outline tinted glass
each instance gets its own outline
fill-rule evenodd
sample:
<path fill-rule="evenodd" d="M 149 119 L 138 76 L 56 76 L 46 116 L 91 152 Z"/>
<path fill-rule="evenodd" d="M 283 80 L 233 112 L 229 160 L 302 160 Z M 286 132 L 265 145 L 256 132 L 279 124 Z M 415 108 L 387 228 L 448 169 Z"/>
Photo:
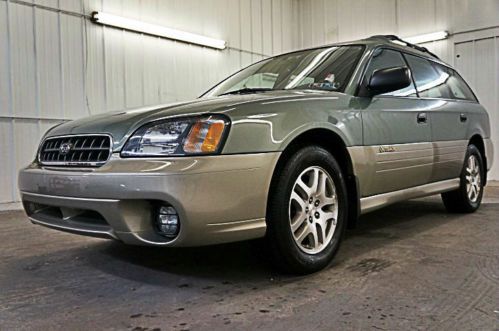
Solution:
<path fill-rule="evenodd" d="M 249 66 L 211 89 L 205 96 L 214 96 L 245 89 L 269 89 L 273 90 L 292 89 L 317 89 L 335 91 L 344 91 L 352 73 L 356 66 L 363 52 L 363 46 L 340 46 L 301 51 L 274 57 Z"/>
<path fill-rule="evenodd" d="M 366 70 L 365 77 L 364 85 L 366 87 L 373 72 L 377 70 L 382 69 L 397 67 L 408 67 L 402 56 L 400 52 L 395 51 L 387 49 L 379 49 L 375 51 L 375 52 Z M 383 94 L 384 95 L 401 96 L 405 96 L 416 95 L 416 91 L 413 84 L 403 89 Z"/>
<path fill-rule="evenodd" d="M 477 101 L 472 91 L 462 78 L 458 74 L 455 70 L 449 68 L 439 64 L 433 62 L 433 64 L 440 76 L 447 76 L 445 83 L 447 90 L 448 97 L 454 99 L 464 100 Z"/>
<path fill-rule="evenodd" d="M 450 93 L 446 82 L 449 77 L 449 74 L 443 71 L 436 70 L 438 69 L 433 66 L 431 62 L 425 59 L 407 54 L 405 55 L 411 69 L 416 85 L 416 87 L 420 97 L 439 98 L 451 98 Z"/>

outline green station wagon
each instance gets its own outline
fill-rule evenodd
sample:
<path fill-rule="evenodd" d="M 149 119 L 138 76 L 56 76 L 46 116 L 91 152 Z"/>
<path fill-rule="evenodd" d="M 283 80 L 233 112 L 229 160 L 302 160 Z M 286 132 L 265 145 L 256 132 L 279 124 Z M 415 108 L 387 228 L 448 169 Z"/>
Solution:
<path fill-rule="evenodd" d="M 374 36 L 368 39 L 297 51 L 265 59 L 232 75 L 194 101 L 141 109 L 120 111 L 67 122 L 50 129 L 42 139 L 35 161 L 20 172 L 19 185 L 25 210 L 33 223 L 78 234 L 116 239 L 128 244 L 164 246 L 200 246 L 265 237 L 268 252 L 282 268 L 295 273 L 314 272 L 328 265 L 337 251 L 345 229 L 354 225 L 358 216 L 398 201 L 441 193 L 446 208 L 453 212 L 472 212 L 479 208 L 493 158 L 488 114 L 457 72 L 424 48 L 407 43 L 394 36 Z"/>

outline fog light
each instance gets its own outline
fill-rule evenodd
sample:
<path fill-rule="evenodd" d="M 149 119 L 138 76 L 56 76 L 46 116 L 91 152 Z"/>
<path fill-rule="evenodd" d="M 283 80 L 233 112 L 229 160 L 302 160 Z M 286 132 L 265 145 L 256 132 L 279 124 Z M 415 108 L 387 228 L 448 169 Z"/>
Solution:
<path fill-rule="evenodd" d="M 179 216 L 177 212 L 174 207 L 168 206 L 159 206 L 157 214 L 156 223 L 159 233 L 164 236 L 170 238 L 174 237 L 178 234 L 180 225 L 179 222 Z"/>

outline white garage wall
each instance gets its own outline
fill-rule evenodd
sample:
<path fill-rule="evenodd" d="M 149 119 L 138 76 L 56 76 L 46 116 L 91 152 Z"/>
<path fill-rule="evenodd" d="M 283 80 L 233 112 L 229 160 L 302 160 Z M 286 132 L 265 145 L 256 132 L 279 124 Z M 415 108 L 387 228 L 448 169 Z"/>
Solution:
<path fill-rule="evenodd" d="M 17 171 L 32 160 L 40 138 L 47 129 L 63 120 L 68 120 L 112 110 L 159 104 L 195 98 L 212 85 L 241 67 L 270 55 L 292 49 L 296 24 L 296 0 L 36 0 L 32 1 L 0 0 L 0 204 L 19 201 L 17 189 Z M 89 21 L 91 11 L 100 10 L 226 40 L 230 48 L 220 51 L 98 25 Z"/>
<path fill-rule="evenodd" d="M 446 29 L 454 34 L 450 39 L 425 45 L 450 64 L 454 64 L 461 70 L 490 112 L 495 144 L 499 147 L 499 97 L 497 92 L 499 84 L 499 52 L 497 27 L 499 23 L 499 0 L 219 0 L 0 0 L 0 204 L 18 201 L 17 171 L 32 160 L 40 136 L 50 127 L 59 122 L 111 110 L 163 103 L 194 98 L 218 80 L 241 67 L 269 55 L 304 47 L 361 38 L 375 34 L 395 34 L 406 36 Z M 93 10 L 100 10 L 227 40 L 229 49 L 219 51 L 93 24 L 88 20 Z M 492 178 L 499 179 L 499 152 L 496 157 Z M 461 60 L 455 61 L 458 52 Z"/>
<path fill-rule="evenodd" d="M 491 179 L 499 180 L 499 95 L 497 92 L 499 89 L 499 28 L 495 28 L 460 34 L 454 38 L 454 62 L 456 67 L 473 88 L 477 95 L 480 101 L 489 111 L 491 126 L 491 134 L 496 148 L 494 166 L 489 175 Z"/>
<path fill-rule="evenodd" d="M 395 34 L 404 37 L 442 30 L 447 30 L 453 35 L 447 40 L 428 43 L 423 45 L 460 71 L 476 93 L 480 101 L 487 109 L 490 115 L 493 141 L 496 147 L 494 166 L 489 175 L 492 180 L 499 180 L 499 18 L 499 0 L 333 0 L 300 0 L 298 6 L 299 10 L 298 35 L 297 46 L 302 47 L 315 46 L 320 44 L 359 39 L 378 34 Z"/>

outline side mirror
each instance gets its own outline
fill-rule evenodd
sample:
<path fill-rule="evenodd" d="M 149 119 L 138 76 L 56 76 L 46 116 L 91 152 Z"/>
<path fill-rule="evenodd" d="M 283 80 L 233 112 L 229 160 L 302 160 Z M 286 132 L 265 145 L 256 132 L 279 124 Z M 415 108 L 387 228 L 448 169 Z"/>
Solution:
<path fill-rule="evenodd" d="M 372 96 L 377 95 L 399 90 L 407 87 L 412 84 L 411 74 L 407 67 L 393 67 L 389 68 L 381 69 L 374 71 L 369 80 L 367 87 L 368 92 Z"/>

